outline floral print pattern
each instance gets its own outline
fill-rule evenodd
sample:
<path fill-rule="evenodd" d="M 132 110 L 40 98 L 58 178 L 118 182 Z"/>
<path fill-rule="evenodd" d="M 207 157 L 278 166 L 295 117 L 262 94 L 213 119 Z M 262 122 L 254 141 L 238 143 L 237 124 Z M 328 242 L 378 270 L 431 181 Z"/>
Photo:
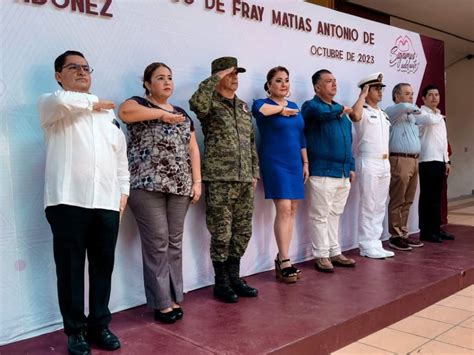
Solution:
<path fill-rule="evenodd" d="M 189 145 L 191 134 L 194 129 L 193 122 L 183 109 L 175 106 L 175 111 L 185 115 L 186 120 L 179 124 L 170 124 L 157 120 L 139 122 L 127 124 L 129 137 L 128 146 L 128 152 L 129 168 L 131 176 L 130 181 L 132 189 L 142 189 L 187 196 L 192 196 L 192 177 L 191 160 L 189 154 Z M 142 97 L 135 96 L 130 98 L 147 107 L 162 109 Z"/>

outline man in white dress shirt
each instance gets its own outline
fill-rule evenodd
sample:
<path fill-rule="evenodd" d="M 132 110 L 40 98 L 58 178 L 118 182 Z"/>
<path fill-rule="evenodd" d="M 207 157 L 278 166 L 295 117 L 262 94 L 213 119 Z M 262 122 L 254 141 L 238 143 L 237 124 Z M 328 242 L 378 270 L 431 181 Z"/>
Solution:
<path fill-rule="evenodd" d="M 65 331 L 68 337 L 68 350 L 70 354 L 90 354 L 89 342 L 94 342 L 99 347 L 106 350 L 114 350 L 120 347 L 119 339 L 107 328 L 112 318 L 108 306 L 117 237 L 120 217 L 125 207 L 129 191 L 129 177 L 125 137 L 114 117 L 112 102 L 99 100 L 97 96 L 89 94 L 92 70 L 81 52 L 67 51 L 55 60 L 55 77 L 62 89 L 50 94 L 43 94 L 39 100 L 40 120 L 44 133 L 47 150 L 46 159 L 44 201 L 46 217 L 52 229 L 59 304 Z M 84 315 L 84 270 L 86 253 L 89 265 L 89 316 Z"/>
<path fill-rule="evenodd" d="M 379 71 L 364 78 L 357 84 L 361 89 L 361 93 L 350 115 L 353 121 L 356 134 L 354 141 L 355 145 L 356 173 L 358 178 L 360 197 L 358 224 L 358 232 L 360 255 L 376 259 L 383 259 L 394 256 L 393 252 L 383 249 L 380 238 L 383 232 L 383 223 L 386 211 L 386 203 L 388 196 L 390 180 L 389 147 L 389 136 L 390 122 L 388 116 L 379 108 L 378 104 L 382 99 L 382 91 L 385 86 L 382 82 L 383 76 Z"/>
<path fill-rule="evenodd" d="M 440 228 L 441 222 L 441 197 L 444 177 L 450 173 L 450 164 L 448 150 L 447 130 L 444 118 L 437 106 L 439 105 L 440 99 L 439 91 L 437 87 L 433 85 L 429 85 L 422 90 L 422 99 L 424 104 L 421 108 L 422 112 L 429 114 L 434 118 L 430 123 L 419 127 L 420 132 L 421 150 L 419 162 L 420 193 L 419 204 L 419 217 L 420 239 L 429 242 L 440 243 L 444 240 L 454 240 L 454 236 L 446 232 Z"/>

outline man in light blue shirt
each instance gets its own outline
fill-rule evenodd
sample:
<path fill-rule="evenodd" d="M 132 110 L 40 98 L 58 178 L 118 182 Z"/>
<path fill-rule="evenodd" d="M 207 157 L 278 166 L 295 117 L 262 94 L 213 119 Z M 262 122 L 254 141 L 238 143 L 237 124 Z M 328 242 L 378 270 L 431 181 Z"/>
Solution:
<path fill-rule="evenodd" d="M 409 236 L 407 224 L 410 208 L 413 202 L 417 187 L 418 173 L 418 160 L 421 148 L 418 128 L 417 124 L 430 124 L 431 117 L 421 112 L 417 106 L 413 104 L 413 91 L 409 83 L 399 83 L 393 88 L 392 97 L 395 104 L 386 108 L 385 112 L 388 114 L 391 123 L 389 144 L 391 173 L 390 189 L 389 216 L 390 247 L 398 250 L 409 251 L 413 248 L 422 247 L 423 243 Z"/>

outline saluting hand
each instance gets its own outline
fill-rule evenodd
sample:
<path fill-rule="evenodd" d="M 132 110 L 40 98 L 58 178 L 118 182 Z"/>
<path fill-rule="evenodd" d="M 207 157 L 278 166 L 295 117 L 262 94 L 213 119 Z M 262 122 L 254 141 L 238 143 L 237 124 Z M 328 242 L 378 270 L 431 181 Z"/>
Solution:
<path fill-rule="evenodd" d="M 93 110 L 96 111 L 114 109 L 115 107 L 115 103 L 111 101 L 105 100 L 99 100 L 99 101 L 93 104 Z"/>
<path fill-rule="evenodd" d="M 350 115 L 352 112 L 353 111 L 351 107 L 343 106 L 343 110 L 341 114 L 342 115 L 347 114 L 345 115 Z"/>
<path fill-rule="evenodd" d="M 234 72 L 237 69 L 234 67 L 230 67 L 230 68 L 222 70 L 216 73 L 220 78 L 221 79 L 230 74 Z"/>
<path fill-rule="evenodd" d="M 299 109 L 294 109 L 286 107 L 284 107 L 281 113 L 282 116 L 288 117 L 297 115 L 299 113 Z"/>
<path fill-rule="evenodd" d="M 175 124 L 184 122 L 185 118 L 183 114 L 177 114 L 166 112 L 165 112 L 161 119 L 163 122 L 171 124 Z"/>
<path fill-rule="evenodd" d="M 362 89 L 360 94 L 359 97 L 365 99 L 367 97 L 369 90 L 370 86 L 368 85 L 364 85 L 363 89 Z"/>

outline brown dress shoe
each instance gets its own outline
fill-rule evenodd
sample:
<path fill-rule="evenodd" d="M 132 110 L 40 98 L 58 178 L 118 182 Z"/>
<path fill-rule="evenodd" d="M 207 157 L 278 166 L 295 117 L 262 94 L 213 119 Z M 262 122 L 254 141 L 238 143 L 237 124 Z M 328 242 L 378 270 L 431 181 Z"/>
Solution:
<path fill-rule="evenodd" d="M 398 237 L 391 237 L 389 241 L 389 244 L 390 248 L 402 251 L 410 251 L 413 249 L 412 248 L 408 243 L 408 239 L 397 236 Z"/>
<path fill-rule="evenodd" d="M 323 272 L 330 273 L 334 272 L 334 268 L 329 258 L 316 258 L 314 267 L 315 265 L 316 270 Z"/>
<path fill-rule="evenodd" d="M 337 266 L 348 267 L 355 267 L 356 263 L 354 259 L 351 259 L 346 257 L 342 254 L 340 254 L 330 258 L 331 261 L 333 265 Z"/>
<path fill-rule="evenodd" d="M 406 239 L 406 241 L 409 247 L 416 248 L 423 247 L 424 245 L 424 243 L 423 243 L 418 240 L 413 238 L 414 237 L 408 236 Z"/>

